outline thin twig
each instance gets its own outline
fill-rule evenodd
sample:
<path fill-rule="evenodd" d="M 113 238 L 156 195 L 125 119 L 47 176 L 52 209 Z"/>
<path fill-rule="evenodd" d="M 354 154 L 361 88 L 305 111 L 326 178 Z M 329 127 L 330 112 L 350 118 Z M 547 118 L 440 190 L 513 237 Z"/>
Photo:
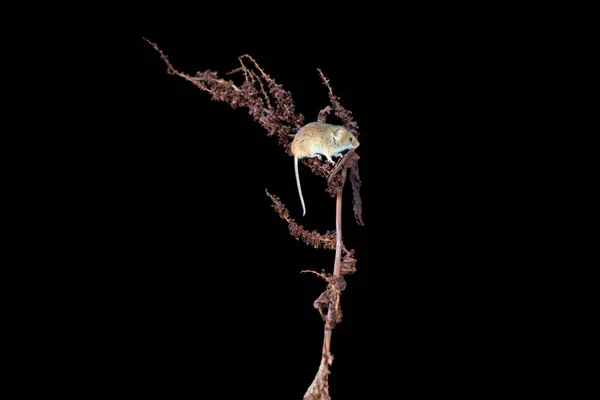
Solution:
<path fill-rule="evenodd" d="M 312 273 L 316 275 L 317 275 L 323 279 L 327 281 L 328 280 L 327 275 L 323 274 L 325 273 L 320 273 L 313 270 L 302 270 L 301 273 Z"/>
<path fill-rule="evenodd" d="M 244 69 L 243 67 L 239 67 L 235 69 L 224 74 L 227 75 L 231 75 L 243 70 Z"/>
<path fill-rule="evenodd" d="M 203 83 L 201 78 L 196 77 L 192 77 L 175 69 L 170 62 L 168 58 L 158 46 L 154 43 L 145 38 L 142 39 L 147 42 L 158 52 L 160 53 L 161 57 L 167 65 L 167 72 L 170 74 L 176 75 L 186 80 L 192 82 L 196 86 L 202 90 L 208 91 L 209 93 L 214 94 L 214 91 L 209 88 Z M 237 93 L 241 90 L 231 82 L 220 79 L 214 79 L 214 81 L 223 84 L 231 86 Z"/>
<path fill-rule="evenodd" d="M 272 110 L 272 106 L 270 100 L 270 99 L 264 88 L 262 81 L 259 77 L 255 75 L 255 73 L 251 71 L 251 76 L 255 76 L 258 81 L 263 95 L 266 100 L 268 109 L 271 110 Z"/>
<path fill-rule="evenodd" d="M 247 54 L 245 54 L 239 57 L 240 61 L 241 59 L 242 58 L 248 58 L 253 62 L 256 67 L 261 73 L 266 80 L 271 84 L 275 84 L 275 82 L 263 71 L 255 60 L 254 58 Z"/>
<path fill-rule="evenodd" d="M 324 83 L 328 88 L 330 96 L 333 96 L 333 94 L 331 86 L 329 84 L 329 80 L 327 79 L 319 68 L 317 68 L 318 71 Z"/>

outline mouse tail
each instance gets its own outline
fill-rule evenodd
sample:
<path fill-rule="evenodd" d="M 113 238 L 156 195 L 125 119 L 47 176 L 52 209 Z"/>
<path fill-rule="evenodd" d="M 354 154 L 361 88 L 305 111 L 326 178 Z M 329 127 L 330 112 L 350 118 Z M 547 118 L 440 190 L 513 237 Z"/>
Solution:
<path fill-rule="evenodd" d="M 302 206 L 303 210 L 303 217 L 306 213 L 306 210 L 304 201 L 302 193 L 299 175 L 298 166 L 298 158 L 299 157 L 295 156 L 294 157 L 295 174 L 296 178 L 297 186 Z"/>

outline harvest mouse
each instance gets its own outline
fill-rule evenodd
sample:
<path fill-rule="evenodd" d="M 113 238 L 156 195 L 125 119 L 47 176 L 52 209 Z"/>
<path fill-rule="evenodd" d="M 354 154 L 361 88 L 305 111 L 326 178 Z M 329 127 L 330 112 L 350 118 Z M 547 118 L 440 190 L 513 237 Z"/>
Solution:
<path fill-rule="evenodd" d="M 296 180 L 299 193 L 303 209 L 303 217 L 306 213 L 306 210 L 301 188 L 298 170 L 298 159 L 308 157 L 317 157 L 321 159 L 320 155 L 324 155 L 330 163 L 334 163 L 331 157 L 341 157 L 342 151 L 358 147 L 359 143 L 355 136 L 343 126 L 316 122 L 312 122 L 302 127 L 296 134 L 291 145 L 291 150 L 294 156 L 294 160 Z"/>

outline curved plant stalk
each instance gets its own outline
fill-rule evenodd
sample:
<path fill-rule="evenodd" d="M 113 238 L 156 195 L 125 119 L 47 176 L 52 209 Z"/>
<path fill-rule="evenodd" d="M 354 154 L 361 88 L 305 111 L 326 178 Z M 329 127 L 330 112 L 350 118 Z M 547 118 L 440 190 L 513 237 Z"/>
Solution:
<path fill-rule="evenodd" d="M 347 169 L 343 169 L 341 173 L 341 186 L 336 195 L 336 247 L 333 276 L 329 278 L 329 283 L 327 292 L 329 296 L 327 305 L 328 309 L 327 315 L 325 319 L 324 336 L 321 361 L 318 371 L 313 381 L 307 390 L 303 398 L 305 400 L 331 400 L 329 393 L 328 376 L 330 372 L 328 367 L 332 365 L 333 360 L 333 356 L 330 351 L 332 332 L 337 322 L 341 319 L 340 304 L 340 297 L 342 288 L 339 287 L 341 280 L 342 265 L 341 258 L 343 246 L 342 233 L 342 199 L 343 189 L 347 173 Z"/>

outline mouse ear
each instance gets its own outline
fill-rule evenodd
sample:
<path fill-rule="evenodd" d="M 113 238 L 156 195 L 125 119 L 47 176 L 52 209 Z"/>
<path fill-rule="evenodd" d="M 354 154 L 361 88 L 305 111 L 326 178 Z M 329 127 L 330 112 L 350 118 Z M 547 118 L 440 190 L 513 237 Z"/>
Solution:
<path fill-rule="evenodd" d="M 336 141 L 339 140 L 344 132 L 344 128 L 342 128 L 340 127 L 334 131 L 334 137 Z"/>

